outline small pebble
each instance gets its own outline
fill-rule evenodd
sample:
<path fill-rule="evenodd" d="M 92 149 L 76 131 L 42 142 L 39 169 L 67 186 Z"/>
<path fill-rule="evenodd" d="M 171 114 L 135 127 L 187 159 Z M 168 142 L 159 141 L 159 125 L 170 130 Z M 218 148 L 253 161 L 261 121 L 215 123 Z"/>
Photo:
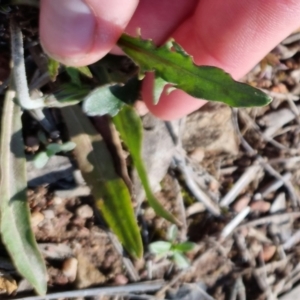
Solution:
<path fill-rule="evenodd" d="M 237 200 L 235 202 L 233 206 L 233 210 L 236 212 L 240 212 L 241 211 L 247 206 L 251 199 L 249 196 L 245 195 L 246 196 L 243 196 Z"/>
<path fill-rule="evenodd" d="M 62 273 L 68 278 L 70 282 L 73 282 L 76 278 L 78 264 L 78 260 L 76 258 L 72 257 L 68 258 L 63 262 L 62 270 Z"/>
<path fill-rule="evenodd" d="M 204 204 L 200 202 L 196 202 L 191 205 L 186 209 L 186 213 L 187 217 L 191 217 L 190 216 L 195 214 L 204 212 L 206 209 L 205 205 Z"/>
<path fill-rule="evenodd" d="M 31 223 L 32 227 L 35 227 L 39 225 L 45 218 L 45 216 L 40 212 L 36 211 L 32 213 L 31 216 Z"/>
<path fill-rule="evenodd" d="M 81 218 L 83 219 L 87 219 L 90 218 L 94 215 L 93 210 L 89 205 L 83 205 L 81 206 L 76 209 L 76 215 Z"/>
<path fill-rule="evenodd" d="M 47 219 L 51 219 L 55 218 L 55 215 L 53 210 L 49 209 L 48 210 L 44 210 L 43 213 L 45 218 Z"/>
<path fill-rule="evenodd" d="M 124 285 L 128 283 L 128 278 L 122 274 L 119 274 L 115 276 L 114 281 L 116 284 L 120 285 Z"/>
<path fill-rule="evenodd" d="M 205 153 L 203 149 L 201 148 L 197 148 L 195 149 L 189 154 L 190 158 L 191 158 L 195 161 L 199 163 L 202 162 L 205 156 Z"/>
<path fill-rule="evenodd" d="M 54 196 L 51 201 L 52 201 L 53 205 L 61 205 L 63 203 L 63 199 L 61 198 L 62 197 Z"/>
<path fill-rule="evenodd" d="M 266 262 L 270 261 L 276 252 L 277 249 L 275 245 L 265 245 L 263 246 L 262 257 L 263 261 Z"/>
<path fill-rule="evenodd" d="M 38 151 L 39 147 L 39 140 L 34 136 L 27 136 L 25 140 L 25 144 L 27 147 L 26 151 L 34 152 Z"/>
<path fill-rule="evenodd" d="M 254 211 L 261 212 L 261 213 L 265 213 L 269 211 L 271 206 L 272 205 L 268 202 L 261 200 L 253 202 L 250 205 L 250 206 L 253 212 Z"/>

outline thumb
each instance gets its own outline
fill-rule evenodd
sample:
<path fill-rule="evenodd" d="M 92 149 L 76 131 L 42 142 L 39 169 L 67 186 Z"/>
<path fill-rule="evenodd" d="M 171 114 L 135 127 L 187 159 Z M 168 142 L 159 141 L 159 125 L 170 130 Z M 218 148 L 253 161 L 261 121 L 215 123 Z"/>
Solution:
<path fill-rule="evenodd" d="M 100 59 L 112 49 L 131 18 L 138 4 L 138 0 L 129 0 L 125 1 L 119 0 L 62 0 L 58 1 L 50 0 L 41 0 L 40 23 L 40 39 L 45 52 L 57 60 L 67 65 L 78 66 L 88 65 Z"/>

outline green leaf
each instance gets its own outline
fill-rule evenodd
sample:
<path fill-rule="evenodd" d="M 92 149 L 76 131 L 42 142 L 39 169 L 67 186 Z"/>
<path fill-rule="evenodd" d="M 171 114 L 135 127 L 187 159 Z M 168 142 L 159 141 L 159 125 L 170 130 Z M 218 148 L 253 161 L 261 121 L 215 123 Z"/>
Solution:
<path fill-rule="evenodd" d="M 65 67 L 65 69 L 71 80 L 71 83 L 75 85 L 76 86 L 80 87 L 81 86 L 80 73 L 78 69 L 74 67 Z"/>
<path fill-rule="evenodd" d="M 41 169 L 46 165 L 48 161 L 50 156 L 52 156 L 53 155 L 49 155 L 48 152 L 44 151 L 42 151 L 40 152 L 34 156 L 33 162 L 35 167 L 35 168 L 40 169 Z"/>
<path fill-rule="evenodd" d="M 172 245 L 171 244 L 170 242 L 162 241 L 156 241 L 158 242 L 154 242 L 150 244 L 149 245 L 149 251 L 154 254 L 157 255 L 164 256 L 162 255 L 167 255 L 170 250 Z"/>
<path fill-rule="evenodd" d="M 76 144 L 74 142 L 70 141 L 62 144 L 55 143 L 51 143 L 46 146 L 47 151 L 46 151 L 49 157 L 50 156 L 57 154 L 55 153 L 63 152 L 67 152 L 73 150 L 76 146 Z"/>
<path fill-rule="evenodd" d="M 61 146 L 60 148 L 62 152 L 67 152 L 71 151 L 75 149 L 76 145 L 74 142 L 70 141 L 66 142 L 60 145 Z"/>
<path fill-rule="evenodd" d="M 84 112 L 91 116 L 99 116 L 107 114 L 114 116 L 118 113 L 125 103 L 133 103 L 138 97 L 140 86 L 140 81 L 136 78 L 132 78 L 124 85 L 114 84 L 116 85 L 106 85 L 98 88 L 91 92 L 85 99 L 83 104 L 83 108 Z"/>
<path fill-rule="evenodd" d="M 111 86 L 102 86 L 92 91 L 89 95 L 85 97 L 85 99 L 83 103 L 83 109 L 86 114 L 90 116 L 101 116 L 107 114 L 114 116 L 116 115 L 124 104 L 124 103 L 119 100 L 111 91 Z"/>
<path fill-rule="evenodd" d="M 0 170 L 1 178 L 0 191 L 1 199 L 0 203 L 1 227 L 1 238 L 14 263 L 15 267 L 22 276 L 27 279 L 30 283 L 40 295 L 45 295 L 47 286 L 47 273 L 44 261 L 39 251 L 31 228 L 30 219 L 30 213 L 26 196 L 27 183 L 26 174 L 26 163 L 24 151 L 24 146 L 22 138 L 21 110 L 19 106 L 15 105 L 12 99 L 13 98 L 12 91 L 9 90 L 6 94 L 5 104 L 2 117 L 0 159 Z"/>
<path fill-rule="evenodd" d="M 79 67 L 71 67 L 65 66 L 65 69 L 67 73 L 71 79 L 71 83 L 79 87 L 81 87 L 80 73 L 81 74 L 82 74 L 89 78 L 93 78 L 92 74 L 87 66 Z"/>
<path fill-rule="evenodd" d="M 189 242 L 182 242 L 184 243 L 180 243 L 172 246 L 172 250 L 181 252 L 183 253 L 188 252 L 194 249 L 196 245 L 195 243 Z"/>
<path fill-rule="evenodd" d="M 89 78 L 93 78 L 93 76 L 88 66 L 84 66 L 80 67 L 75 68 L 82 74 Z"/>
<path fill-rule="evenodd" d="M 49 157 L 50 157 L 62 151 L 61 148 L 62 145 L 57 143 L 51 143 L 46 146 L 46 152 Z"/>
<path fill-rule="evenodd" d="M 177 227 L 175 224 L 172 224 L 169 228 L 167 234 L 167 240 L 171 242 L 172 243 L 176 240 L 178 232 L 178 228 Z"/>
<path fill-rule="evenodd" d="M 71 107 L 66 107 L 61 110 L 70 135 L 72 140 L 76 145 L 74 152 L 78 165 L 86 182 L 91 188 L 91 192 L 95 199 L 97 208 L 99 209 L 110 228 L 117 236 L 127 251 L 134 257 L 141 257 L 143 252 L 143 247 L 138 225 L 136 221 L 129 191 L 125 183 L 116 173 L 114 167 L 114 163 L 108 150 L 101 136 L 94 128 L 87 117 L 83 113 L 80 107 L 76 105 Z"/>
<path fill-rule="evenodd" d="M 71 104 L 76 104 L 80 101 L 81 101 L 88 95 L 90 91 L 90 87 L 83 85 L 79 86 L 73 83 L 68 83 L 60 85 L 60 89 L 54 93 L 54 95 L 59 101 L 63 103 L 68 102 L 74 102 Z"/>
<path fill-rule="evenodd" d="M 270 97 L 261 91 L 246 84 L 234 81 L 230 75 L 219 68 L 208 66 L 196 66 L 193 62 L 192 58 L 176 43 L 172 40 L 173 50 L 167 45 L 158 48 L 149 40 L 144 40 L 140 38 L 136 38 L 123 34 L 119 40 L 118 44 L 126 54 L 132 58 L 140 67 L 140 71 L 143 75 L 147 71 L 155 71 L 156 76 L 172 84 L 177 88 L 182 90 L 194 97 L 214 101 L 218 101 L 223 102 L 231 106 L 240 107 L 248 107 L 265 105 L 272 101 Z"/>
<path fill-rule="evenodd" d="M 169 83 L 160 77 L 156 77 L 154 82 L 153 97 L 153 102 L 155 105 L 158 104 L 160 98 L 163 91 L 165 87 L 165 86 Z"/>
<path fill-rule="evenodd" d="M 126 145 L 130 153 L 133 160 L 134 165 L 136 168 L 140 179 L 145 190 L 146 196 L 150 206 L 151 206 L 158 215 L 173 223 L 179 224 L 180 222 L 162 206 L 154 196 L 151 190 L 146 170 L 141 156 L 142 138 L 142 124 L 140 119 L 133 108 L 126 105 L 113 119 L 114 124 L 119 132 L 122 139 Z"/>
<path fill-rule="evenodd" d="M 40 142 L 44 144 L 45 146 L 48 142 L 47 138 L 45 134 L 42 130 L 39 130 L 37 134 L 37 136 Z"/>
<path fill-rule="evenodd" d="M 175 263 L 176 264 L 178 268 L 183 269 L 185 269 L 189 267 L 190 265 L 190 263 L 188 259 L 182 254 L 178 252 L 174 252 L 172 258 Z"/>
<path fill-rule="evenodd" d="M 48 70 L 51 81 L 55 81 L 57 76 L 59 72 L 59 68 L 60 64 L 59 62 L 51 58 L 49 58 L 48 61 Z"/>

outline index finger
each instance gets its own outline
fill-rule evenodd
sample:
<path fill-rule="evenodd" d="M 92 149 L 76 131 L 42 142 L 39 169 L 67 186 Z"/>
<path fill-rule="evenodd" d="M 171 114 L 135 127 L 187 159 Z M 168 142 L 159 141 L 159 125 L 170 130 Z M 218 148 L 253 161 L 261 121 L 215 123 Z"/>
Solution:
<path fill-rule="evenodd" d="M 230 0 L 226 1 L 218 0 L 203 0 L 200 1 L 194 14 L 181 25 L 172 35 L 178 43 L 182 45 L 188 53 L 192 55 L 196 64 L 201 65 L 208 65 L 220 67 L 237 79 L 244 75 L 248 71 L 285 37 L 300 26 L 300 2 L 291 0 L 254 0 L 250 1 L 246 0 Z M 151 89 L 154 81 L 148 76 L 143 87 L 143 97 L 149 109 L 157 116 L 164 119 L 175 119 L 183 116 L 199 108 L 204 102 L 196 99 L 179 90 L 175 90 L 168 95 L 163 94 L 158 105 L 153 105 Z"/>

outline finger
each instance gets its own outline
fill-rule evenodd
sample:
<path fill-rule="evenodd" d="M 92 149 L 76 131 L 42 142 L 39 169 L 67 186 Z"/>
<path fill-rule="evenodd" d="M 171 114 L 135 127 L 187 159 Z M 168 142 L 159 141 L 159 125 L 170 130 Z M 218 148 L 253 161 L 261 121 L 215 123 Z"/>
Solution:
<path fill-rule="evenodd" d="M 285 37 L 300 26 L 300 2 L 296 0 L 267 0 L 263 1 L 257 0 L 230 0 L 226 1 L 218 0 L 201 0 L 193 16 L 187 20 L 176 30 L 172 36 L 184 47 L 187 52 L 193 55 L 196 64 L 201 65 L 213 65 L 224 69 L 237 79 L 247 72 L 261 59 Z M 173 91 L 169 95 L 163 94 L 158 105 L 152 105 L 152 94 L 149 89 L 149 82 L 152 79 L 147 78 L 144 85 L 142 93 L 144 99 L 150 111 L 159 117 L 165 119 L 173 119 L 178 118 L 191 112 L 203 105 L 203 101 L 199 101 L 188 95 L 180 91 Z"/>
<path fill-rule="evenodd" d="M 192 14 L 198 1 L 199 0 L 191 0 L 187 1 L 179 0 L 173 0 L 171 3 L 170 0 L 140 0 L 139 4 L 134 14 L 124 32 L 133 36 L 137 36 L 137 30 L 141 34 L 142 38 L 153 40 L 156 45 L 161 45 L 179 25 L 185 19 Z M 111 53 L 116 54 L 125 54 L 116 46 Z"/>
<path fill-rule="evenodd" d="M 50 0 L 41 0 L 40 23 L 40 36 L 41 42 L 46 52 L 59 61 L 68 65 L 79 66 L 91 64 L 101 58 L 111 50 L 120 36 L 133 14 L 139 1 L 137 0 L 129 0 L 125 1 L 119 0 L 62 0 L 58 1 Z"/>
<path fill-rule="evenodd" d="M 170 35 L 188 16 L 192 14 L 199 0 L 191 0 L 187 1 L 181 0 L 151 0 L 153 1 L 145 0 L 140 0 L 139 4 L 135 12 L 126 29 L 127 33 L 135 36 L 138 28 L 140 29 L 142 37 L 146 39 L 152 39 L 157 44 L 163 43 Z"/>

